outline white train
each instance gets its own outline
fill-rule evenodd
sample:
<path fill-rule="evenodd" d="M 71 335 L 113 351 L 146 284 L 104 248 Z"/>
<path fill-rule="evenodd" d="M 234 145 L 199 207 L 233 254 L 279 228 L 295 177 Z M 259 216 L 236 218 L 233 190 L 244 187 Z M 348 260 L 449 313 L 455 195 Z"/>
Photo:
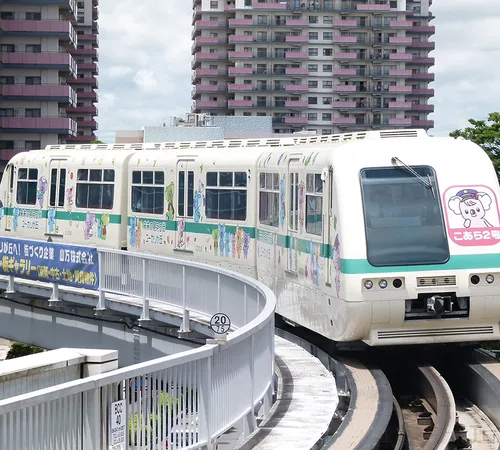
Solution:
<path fill-rule="evenodd" d="M 197 260 L 232 269 L 257 278 L 275 290 L 278 300 L 277 313 L 292 323 L 309 328 L 337 342 L 362 340 L 370 346 L 468 342 L 500 339 L 500 244 L 499 186 L 493 165 L 482 149 L 469 141 L 429 137 L 421 130 L 363 132 L 331 136 L 233 141 L 119 145 L 61 145 L 19 154 L 9 162 L 0 186 L 0 235 L 118 248 Z"/>

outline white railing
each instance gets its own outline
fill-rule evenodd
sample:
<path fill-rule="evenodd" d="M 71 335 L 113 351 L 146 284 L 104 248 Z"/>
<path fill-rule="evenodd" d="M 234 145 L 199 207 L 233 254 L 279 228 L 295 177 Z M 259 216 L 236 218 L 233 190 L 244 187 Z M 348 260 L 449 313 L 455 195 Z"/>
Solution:
<path fill-rule="evenodd" d="M 165 449 L 168 441 L 168 449 L 185 448 L 211 448 L 217 437 L 239 422 L 246 436 L 255 428 L 255 415 L 266 413 L 271 406 L 274 356 L 274 319 L 275 297 L 269 289 L 255 280 L 220 268 L 168 258 L 110 250 L 99 250 L 99 296 L 96 309 L 106 308 L 106 295 L 113 295 L 114 302 L 120 294 L 139 299 L 143 306 L 142 320 L 148 320 L 150 311 L 164 304 L 169 308 L 178 308 L 184 316 L 183 327 L 188 329 L 190 314 L 202 316 L 208 320 L 213 313 L 222 312 L 230 316 L 234 329 L 228 334 L 226 343 L 208 344 L 196 349 L 138 364 L 113 371 L 10 398 L 0 401 L 0 449 L 66 449 L 89 450 L 113 448 L 112 433 L 120 428 L 110 423 L 112 418 L 111 403 L 125 399 L 127 428 L 124 449 Z M 52 299 L 57 298 L 65 288 L 53 284 Z M 15 292 L 15 280 L 11 275 L 9 289 Z"/>

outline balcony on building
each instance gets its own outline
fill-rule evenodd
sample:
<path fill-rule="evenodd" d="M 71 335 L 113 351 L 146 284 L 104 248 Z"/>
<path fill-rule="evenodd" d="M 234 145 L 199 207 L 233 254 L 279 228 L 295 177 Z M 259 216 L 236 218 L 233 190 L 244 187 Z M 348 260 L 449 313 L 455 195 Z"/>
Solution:
<path fill-rule="evenodd" d="M 334 20 L 333 22 L 333 26 L 336 28 L 341 28 L 339 29 L 346 28 L 354 28 L 359 26 L 357 20 Z"/>
<path fill-rule="evenodd" d="M 332 42 L 335 44 L 349 44 L 356 43 L 357 41 L 357 37 L 355 36 L 341 36 L 335 35 L 334 37 L 333 35 Z"/>
<path fill-rule="evenodd" d="M 406 29 L 410 29 L 414 26 L 413 25 L 412 21 L 404 20 L 393 20 L 389 22 L 389 27 L 391 28 Z"/>
<path fill-rule="evenodd" d="M 425 49 L 430 51 L 435 49 L 435 42 L 421 41 L 417 40 L 413 40 L 411 44 L 408 45 L 409 48 L 418 49 Z"/>
<path fill-rule="evenodd" d="M 435 34 L 435 26 L 412 26 L 412 28 L 408 31 L 411 31 L 413 33 L 419 33 L 431 35 Z"/>
<path fill-rule="evenodd" d="M 356 118 L 354 117 L 334 117 L 332 120 L 332 124 L 335 125 L 343 126 L 356 125 Z"/>
<path fill-rule="evenodd" d="M 218 45 L 225 45 L 227 44 L 227 40 L 223 38 L 208 36 L 197 36 L 194 40 L 194 42 L 191 48 L 193 54 L 199 49 L 203 46 L 207 46 L 207 45 L 211 46 Z"/>
<path fill-rule="evenodd" d="M 92 44 L 97 46 L 99 43 L 99 39 L 97 34 L 95 33 L 86 33 L 82 34 L 78 34 L 78 42 L 82 43 L 86 42 L 90 42 Z"/>
<path fill-rule="evenodd" d="M 434 126 L 434 121 L 432 120 L 420 120 L 412 119 L 411 122 L 411 126 L 419 128 L 433 128 Z"/>
<path fill-rule="evenodd" d="M 397 102 L 388 102 L 387 106 L 388 106 L 389 109 L 402 110 L 411 110 L 412 104 L 411 102 L 401 102 L 395 101 Z"/>
<path fill-rule="evenodd" d="M 286 84 L 285 87 L 285 91 L 289 92 L 290 93 L 307 93 L 309 90 L 308 85 L 304 84 Z"/>
<path fill-rule="evenodd" d="M 198 98 L 201 94 L 206 93 L 227 93 L 229 87 L 224 84 L 225 85 L 212 85 L 198 84 L 192 89 L 191 94 L 191 99 Z"/>
<path fill-rule="evenodd" d="M 289 35 L 285 36 L 285 42 L 295 44 L 305 44 L 309 43 L 309 37 L 305 35 L 296 34 L 298 35 L 292 34 L 294 35 Z"/>
<path fill-rule="evenodd" d="M 228 75 L 227 69 L 220 70 L 218 69 L 205 69 L 197 68 L 194 72 L 193 76 L 192 77 L 192 83 L 195 83 L 203 78 L 220 77 L 227 77 Z"/>
<path fill-rule="evenodd" d="M 396 85 L 393 85 L 389 86 L 388 92 L 392 93 L 401 94 L 408 94 L 412 92 L 412 87 L 410 86 Z"/>
<path fill-rule="evenodd" d="M 426 112 L 430 113 L 434 112 L 434 105 L 428 104 L 412 104 L 411 110 L 414 111 L 422 112 Z"/>
<path fill-rule="evenodd" d="M 243 27 L 247 27 L 255 25 L 254 24 L 253 19 L 243 19 L 239 18 L 237 19 L 229 19 L 228 24 L 229 22 L 229 28 Z"/>
<path fill-rule="evenodd" d="M 412 124 L 412 119 L 410 118 L 390 118 L 392 119 L 388 119 L 388 125 L 393 126 L 411 126 Z"/>
<path fill-rule="evenodd" d="M 231 108 L 248 108 L 253 107 L 253 102 L 248 100 L 229 100 L 228 103 L 228 107 Z"/>
<path fill-rule="evenodd" d="M 81 121 L 77 121 L 77 124 L 78 128 L 90 128 L 96 130 L 98 129 L 98 126 L 96 121 L 94 120 L 79 120 Z"/>
<path fill-rule="evenodd" d="M 344 61 L 354 60 L 358 58 L 358 54 L 355 52 L 334 52 L 331 59 L 336 60 Z"/>
<path fill-rule="evenodd" d="M 89 92 L 77 92 L 78 100 L 83 99 L 89 99 L 93 101 L 98 101 L 98 96 L 97 92 L 93 91 Z"/>
<path fill-rule="evenodd" d="M 289 116 L 284 118 L 284 122 L 285 124 L 294 125 L 307 125 L 308 121 L 308 120 L 307 116 Z"/>
<path fill-rule="evenodd" d="M 395 36 L 394 37 L 390 37 L 388 41 L 389 44 L 405 44 L 407 45 L 412 43 L 413 42 L 413 38 L 409 37 Z"/>
<path fill-rule="evenodd" d="M 98 20 L 99 16 L 99 11 L 97 6 L 93 6 L 92 9 L 92 19 L 94 20 Z"/>
<path fill-rule="evenodd" d="M 358 69 L 333 69 L 332 74 L 332 75 L 337 76 L 343 76 L 358 75 L 357 70 Z M 366 74 L 361 74 L 364 75 Z"/>
<path fill-rule="evenodd" d="M 95 134 L 91 134 L 85 135 L 84 134 L 80 135 L 68 136 L 66 139 L 67 143 L 89 143 L 93 141 L 97 140 L 97 136 Z"/>
<path fill-rule="evenodd" d="M 227 109 L 227 102 L 215 101 L 203 101 L 199 100 L 201 101 L 196 101 L 193 105 L 193 109 Z"/>
<path fill-rule="evenodd" d="M 434 89 L 411 89 L 410 91 L 411 95 L 418 96 L 434 96 Z"/>
<path fill-rule="evenodd" d="M 300 61 L 309 59 L 309 56 L 307 52 L 295 51 L 289 51 L 285 53 L 285 59 L 290 60 Z"/>
<path fill-rule="evenodd" d="M 97 64 L 95 63 L 77 63 L 77 66 L 78 70 L 88 70 L 92 71 L 93 74 L 96 75 L 99 73 L 99 68 Z"/>
<path fill-rule="evenodd" d="M 9 132 L 14 133 L 20 132 L 25 133 L 46 133 L 63 134 L 76 135 L 77 125 L 75 121 L 68 117 L 24 117 L 17 116 L 13 117 L 0 117 L 0 130 L 5 133 Z"/>
<path fill-rule="evenodd" d="M 352 2 L 352 5 L 351 7 L 356 6 L 356 11 L 371 12 L 377 12 L 390 11 L 391 9 L 389 3 L 384 3 L 382 4 L 373 2 L 373 3 L 357 3 Z M 351 3 L 351 2 L 343 2 L 343 6 L 347 3 Z"/>
<path fill-rule="evenodd" d="M 76 77 L 78 78 L 71 79 L 67 79 L 66 82 L 70 85 L 89 85 L 93 87 L 94 88 L 98 88 L 98 82 L 97 78 L 93 77 Z"/>
<path fill-rule="evenodd" d="M 81 56 L 91 56 L 93 60 L 97 60 L 98 58 L 98 50 L 94 48 L 80 49 L 76 48 L 78 49 L 72 49 L 68 52 L 72 55 Z"/>
<path fill-rule="evenodd" d="M 360 105 L 358 106 L 356 102 L 352 101 L 337 101 L 332 104 L 332 106 L 334 110 L 339 109 L 337 110 L 349 109 L 353 109 L 359 107 L 363 107 Z"/>
<path fill-rule="evenodd" d="M 228 86 L 228 92 L 251 92 L 255 89 L 253 85 L 251 84 L 243 84 L 229 83 Z"/>
<path fill-rule="evenodd" d="M 357 89 L 356 85 L 336 85 L 332 87 L 332 92 L 337 93 L 346 93 L 355 92 L 358 90 Z"/>
<path fill-rule="evenodd" d="M 285 102 L 285 106 L 286 108 L 295 109 L 307 109 L 309 106 L 307 101 L 290 100 L 286 100 Z"/>
<path fill-rule="evenodd" d="M 308 20 L 304 19 L 296 19 L 286 18 L 285 22 L 285 26 L 288 27 L 298 28 L 309 27 L 309 23 Z"/>
<path fill-rule="evenodd" d="M 199 20 L 195 22 L 195 29 L 201 30 L 202 29 L 216 29 L 220 28 L 224 25 L 223 24 L 217 20 Z"/>
<path fill-rule="evenodd" d="M 71 45 L 75 46 L 77 41 L 77 34 L 71 22 L 67 20 L 0 20 L 0 32 L 5 35 L 17 35 L 22 33 L 23 36 L 49 36 L 62 37 L 68 39 L 71 43 Z"/>
<path fill-rule="evenodd" d="M 67 115 L 68 114 L 89 114 L 94 115 L 94 116 L 98 114 L 98 109 L 94 106 L 76 106 L 74 107 L 70 107 L 66 108 Z"/>
<path fill-rule="evenodd" d="M 413 57 L 411 53 L 389 53 L 388 58 L 389 60 L 396 61 L 411 61 Z"/>
<path fill-rule="evenodd" d="M 412 73 L 410 78 L 413 80 L 421 80 L 428 81 L 430 82 L 435 80 L 435 74 L 433 73 L 426 73 L 414 72 L 416 73 Z"/>
<path fill-rule="evenodd" d="M 435 64 L 435 58 L 431 57 L 421 58 L 423 57 L 413 57 L 412 59 L 407 62 L 407 63 L 415 65 L 418 65 L 431 66 Z"/>
<path fill-rule="evenodd" d="M 4 68 L 19 68 L 52 69 L 67 70 L 71 76 L 76 76 L 77 65 L 73 57 L 69 53 L 51 52 L 42 52 L 38 53 L 30 52 L 0 52 L 0 62 Z"/>
<path fill-rule="evenodd" d="M 71 105 L 76 105 L 77 96 L 76 92 L 68 85 L 52 84 L 28 84 L 4 84 L 0 86 L 0 96 L 4 100 L 16 100 L 51 101 L 56 101 L 60 103 L 68 103 Z"/>
<path fill-rule="evenodd" d="M 236 67 L 229 67 L 228 72 L 229 75 L 248 75 L 253 74 L 253 70 L 252 68 Z"/>
<path fill-rule="evenodd" d="M 285 3 L 274 2 L 262 3 L 255 0 L 252 3 L 252 8 L 255 9 L 260 10 L 279 11 L 286 10 L 287 8 L 287 4 Z"/>

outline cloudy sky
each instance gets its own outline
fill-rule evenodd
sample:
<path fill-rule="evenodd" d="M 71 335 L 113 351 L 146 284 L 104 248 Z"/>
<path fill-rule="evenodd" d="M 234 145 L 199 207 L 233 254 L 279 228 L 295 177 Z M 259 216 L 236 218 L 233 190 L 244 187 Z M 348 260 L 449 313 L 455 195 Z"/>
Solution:
<path fill-rule="evenodd" d="M 100 0 L 100 54 L 98 138 L 106 142 L 114 142 L 115 130 L 138 129 L 145 125 L 159 125 L 172 116 L 180 116 L 190 111 L 191 103 L 191 1 L 123 0 L 119 2 Z M 436 81 L 429 86 L 435 88 L 435 113 L 429 117 L 435 121 L 435 129 L 430 131 L 436 135 L 446 135 L 450 130 L 465 127 L 467 118 L 486 118 L 489 112 L 500 110 L 500 0 L 435 0 L 431 10 L 437 18 L 431 23 L 436 26 L 436 34 L 432 37 L 436 43 L 436 50 L 430 54 L 436 57 L 436 65 L 431 69 L 436 75 Z"/>

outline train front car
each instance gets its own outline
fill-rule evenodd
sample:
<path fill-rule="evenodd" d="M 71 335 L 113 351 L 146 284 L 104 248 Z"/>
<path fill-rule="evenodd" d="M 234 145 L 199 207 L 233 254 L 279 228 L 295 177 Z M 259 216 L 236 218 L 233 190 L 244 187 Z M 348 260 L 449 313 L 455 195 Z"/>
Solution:
<path fill-rule="evenodd" d="M 339 271 L 340 294 L 332 322 L 340 324 L 334 340 L 362 340 L 372 346 L 474 342 L 499 339 L 500 299 L 500 246 L 499 185 L 493 165 L 484 150 L 469 141 L 446 138 L 419 137 L 372 140 L 357 142 L 344 146 L 334 153 L 335 181 L 341 245 Z"/>

